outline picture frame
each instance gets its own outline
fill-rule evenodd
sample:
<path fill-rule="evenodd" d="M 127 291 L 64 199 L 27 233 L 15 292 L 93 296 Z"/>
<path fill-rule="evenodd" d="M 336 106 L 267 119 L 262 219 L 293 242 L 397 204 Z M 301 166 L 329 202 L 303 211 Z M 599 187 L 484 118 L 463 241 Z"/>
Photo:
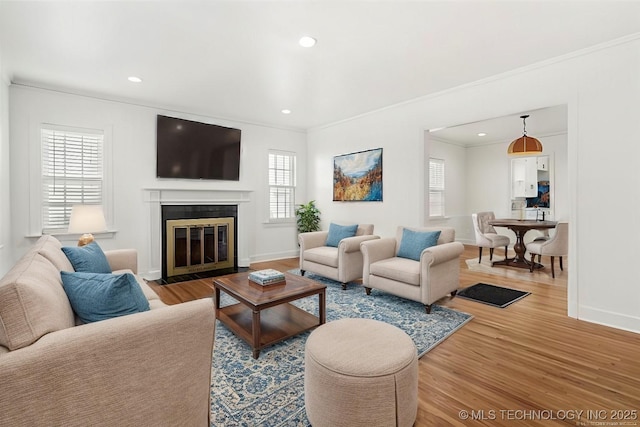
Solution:
<path fill-rule="evenodd" d="M 383 201 L 383 148 L 377 148 L 363 151 L 334 156 L 333 183 L 333 201 Z"/>

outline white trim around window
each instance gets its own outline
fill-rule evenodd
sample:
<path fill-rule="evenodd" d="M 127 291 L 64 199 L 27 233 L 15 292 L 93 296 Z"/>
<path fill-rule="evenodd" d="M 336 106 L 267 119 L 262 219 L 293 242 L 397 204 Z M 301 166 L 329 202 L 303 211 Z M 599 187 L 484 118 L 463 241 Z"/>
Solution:
<path fill-rule="evenodd" d="M 268 223 L 286 223 L 295 222 L 295 201 L 296 179 L 296 153 L 276 150 L 268 150 L 268 175 L 267 179 L 268 185 L 268 207 Z"/>
<path fill-rule="evenodd" d="M 53 124 L 40 121 L 32 124 L 29 138 L 31 147 L 30 176 L 30 187 L 29 237 L 35 237 L 45 234 L 63 236 L 67 235 L 68 215 L 73 204 L 102 204 L 109 231 L 103 235 L 113 235 L 112 156 L 112 127 L 107 125 L 94 127 L 82 127 Z"/>
<path fill-rule="evenodd" d="M 441 218 L 445 216 L 445 159 L 429 158 L 429 218 Z"/>

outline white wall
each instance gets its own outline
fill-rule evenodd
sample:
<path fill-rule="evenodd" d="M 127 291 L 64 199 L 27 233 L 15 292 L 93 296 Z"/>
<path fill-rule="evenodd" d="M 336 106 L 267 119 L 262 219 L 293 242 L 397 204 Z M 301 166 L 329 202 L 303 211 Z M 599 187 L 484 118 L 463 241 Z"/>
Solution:
<path fill-rule="evenodd" d="M 0 277 L 10 268 L 13 262 L 10 246 L 11 242 L 10 211 L 10 166 L 9 157 L 10 153 L 9 134 L 9 95 L 8 84 L 1 75 L 0 77 Z M 0 70 L 2 60 L 0 57 Z"/>
<path fill-rule="evenodd" d="M 465 241 L 460 238 L 466 228 L 471 227 L 471 234 L 473 238 L 473 229 L 471 225 L 467 207 L 467 182 L 466 178 L 468 166 L 467 148 L 434 139 L 429 132 L 425 132 L 425 144 L 430 147 L 425 153 L 425 189 L 428 189 L 428 158 L 432 157 L 445 160 L 445 219 L 428 219 L 429 226 L 446 226 L 456 228 L 456 240 Z M 425 197 L 425 217 L 428 217 L 428 197 Z"/>
<path fill-rule="evenodd" d="M 640 248 L 636 243 L 640 222 L 637 211 L 640 207 L 638 161 L 640 149 L 634 138 L 640 131 L 640 123 L 635 116 L 640 95 L 640 34 L 623 40 L 576 54 L 438 94 L 401 104 L 335 124 L 310 130 L 308 140 L 309 169 L 309 197 L 317 200 L 324 220 L 343 219 L 375 223 L 377 234 L 391 236 L 397 225 L 418 225 L 422 223 L 424 191 L 424 130 L 466 123 L 554 105 L 567 104 L 569 117 L 567 159 L 568 203 L 570 230 L 568 313 L 573 317 L 640 332 L 640 288 L 634 264 L 640 257 Z M 355 205 L 331 202 L 331 158 L 339 153 L 384 147 L 384 202 Z M 498 147 L 496 152 L 507 160 L 504 149 Z M 468 209 L 479 204 L 470 198 Z M 504 178 L 506 169 L 496 175 Z"/>
<path fill-rule="evenodd" d="M 41 89 L 12 85 L 10 89 L 11 168 L 11 225 L 14 235 L 13 244 L 9 247 L 15 261 L 36 238 L 40 231 L 30 223 L 29 217 L 38 217 L 37 192 L 30 192 L 30 181 L 38 182 L 39 174 L 29 174 L 30 166 L 35 164 L 37 173 L 39 147 L 38 128 L 40 123 L 51 123 L 76 127 L 108 129 L 110 160 L 113 164 L 113 184 L 112 195 L 114 209 L 110 224 L 117 230 L 113 238 L 99 238 L 99 243 L 106 249 L 132 247 L 139 250 L 139 268 L 142 274 L 155 263 L 149 259 L 148 238 L 149 211 L 143 200 L 145 189 L 239 190 L 252 191 L 246 210 L 252 217 L 250 229 L 242 231 L 249 234 L 249 256 L 251 261 L 298 255 L 295 224 L 272 226 L 264 223 L 268 216 L 266 186 L 268 148 L 296 152 L 301 166 L 306 163 L 306 136 L 304 132 L 280 129 L 177 112 L 127 103 L 110 101 Z M 156 114 L 172 114 L 183 118 L 242 129 L 242 153 L 240 182 L 157 179 L 155 169 Z M 304 174 L 299 180 L 298 200 L 304 202 L 306 183 Z"/>

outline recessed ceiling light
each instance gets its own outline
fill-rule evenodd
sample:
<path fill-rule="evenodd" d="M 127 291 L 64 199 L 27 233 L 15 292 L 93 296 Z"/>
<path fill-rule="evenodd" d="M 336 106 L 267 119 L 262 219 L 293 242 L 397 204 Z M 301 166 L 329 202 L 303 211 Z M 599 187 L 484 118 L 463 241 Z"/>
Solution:
<path fill-rule="evenodd" d="M 439 131 L 445 129 L 445 127 L 439 127 L 437 128 L 429 129 L 430 134 L 431 133 Z"/>
<path fill-rule="evenodd" d="M 304 36 L 300 38 L 299 43 L 302 47 L 312 47 L 316 44 L 317 40 L 315 38 L 308 36 Z"/>
<path fill-rule="evenodd" d="M 284 109 L 280 111 L 284 114 L 290 114 L 291 112 L 292 111 L 288 109 Z"/>
<path fill-rule="evenodd" d="M 131 82 L 137 83 L 141 83 L 142 81 L 142 79 L 138 77 L 134 76 L 127 77 L 129 78 L 127 79 Z"/>
<path fill-rule="evenodd" d="M 486 133 L 482 132 L 481 132 L 477 134 L 479 137 L 483 137 L 487 135 Z"/>

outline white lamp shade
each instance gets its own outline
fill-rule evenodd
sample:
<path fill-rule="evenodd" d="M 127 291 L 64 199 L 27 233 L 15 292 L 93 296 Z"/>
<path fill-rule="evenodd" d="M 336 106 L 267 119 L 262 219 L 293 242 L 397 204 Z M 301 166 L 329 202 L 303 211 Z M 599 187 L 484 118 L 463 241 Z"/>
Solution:
<path fill-rule="evenodd" d="M 73 205 L 68 230 L 69 233 L 90 233 L 106 231 L 107 227 L 102 207 L 101 205 Z"/>

